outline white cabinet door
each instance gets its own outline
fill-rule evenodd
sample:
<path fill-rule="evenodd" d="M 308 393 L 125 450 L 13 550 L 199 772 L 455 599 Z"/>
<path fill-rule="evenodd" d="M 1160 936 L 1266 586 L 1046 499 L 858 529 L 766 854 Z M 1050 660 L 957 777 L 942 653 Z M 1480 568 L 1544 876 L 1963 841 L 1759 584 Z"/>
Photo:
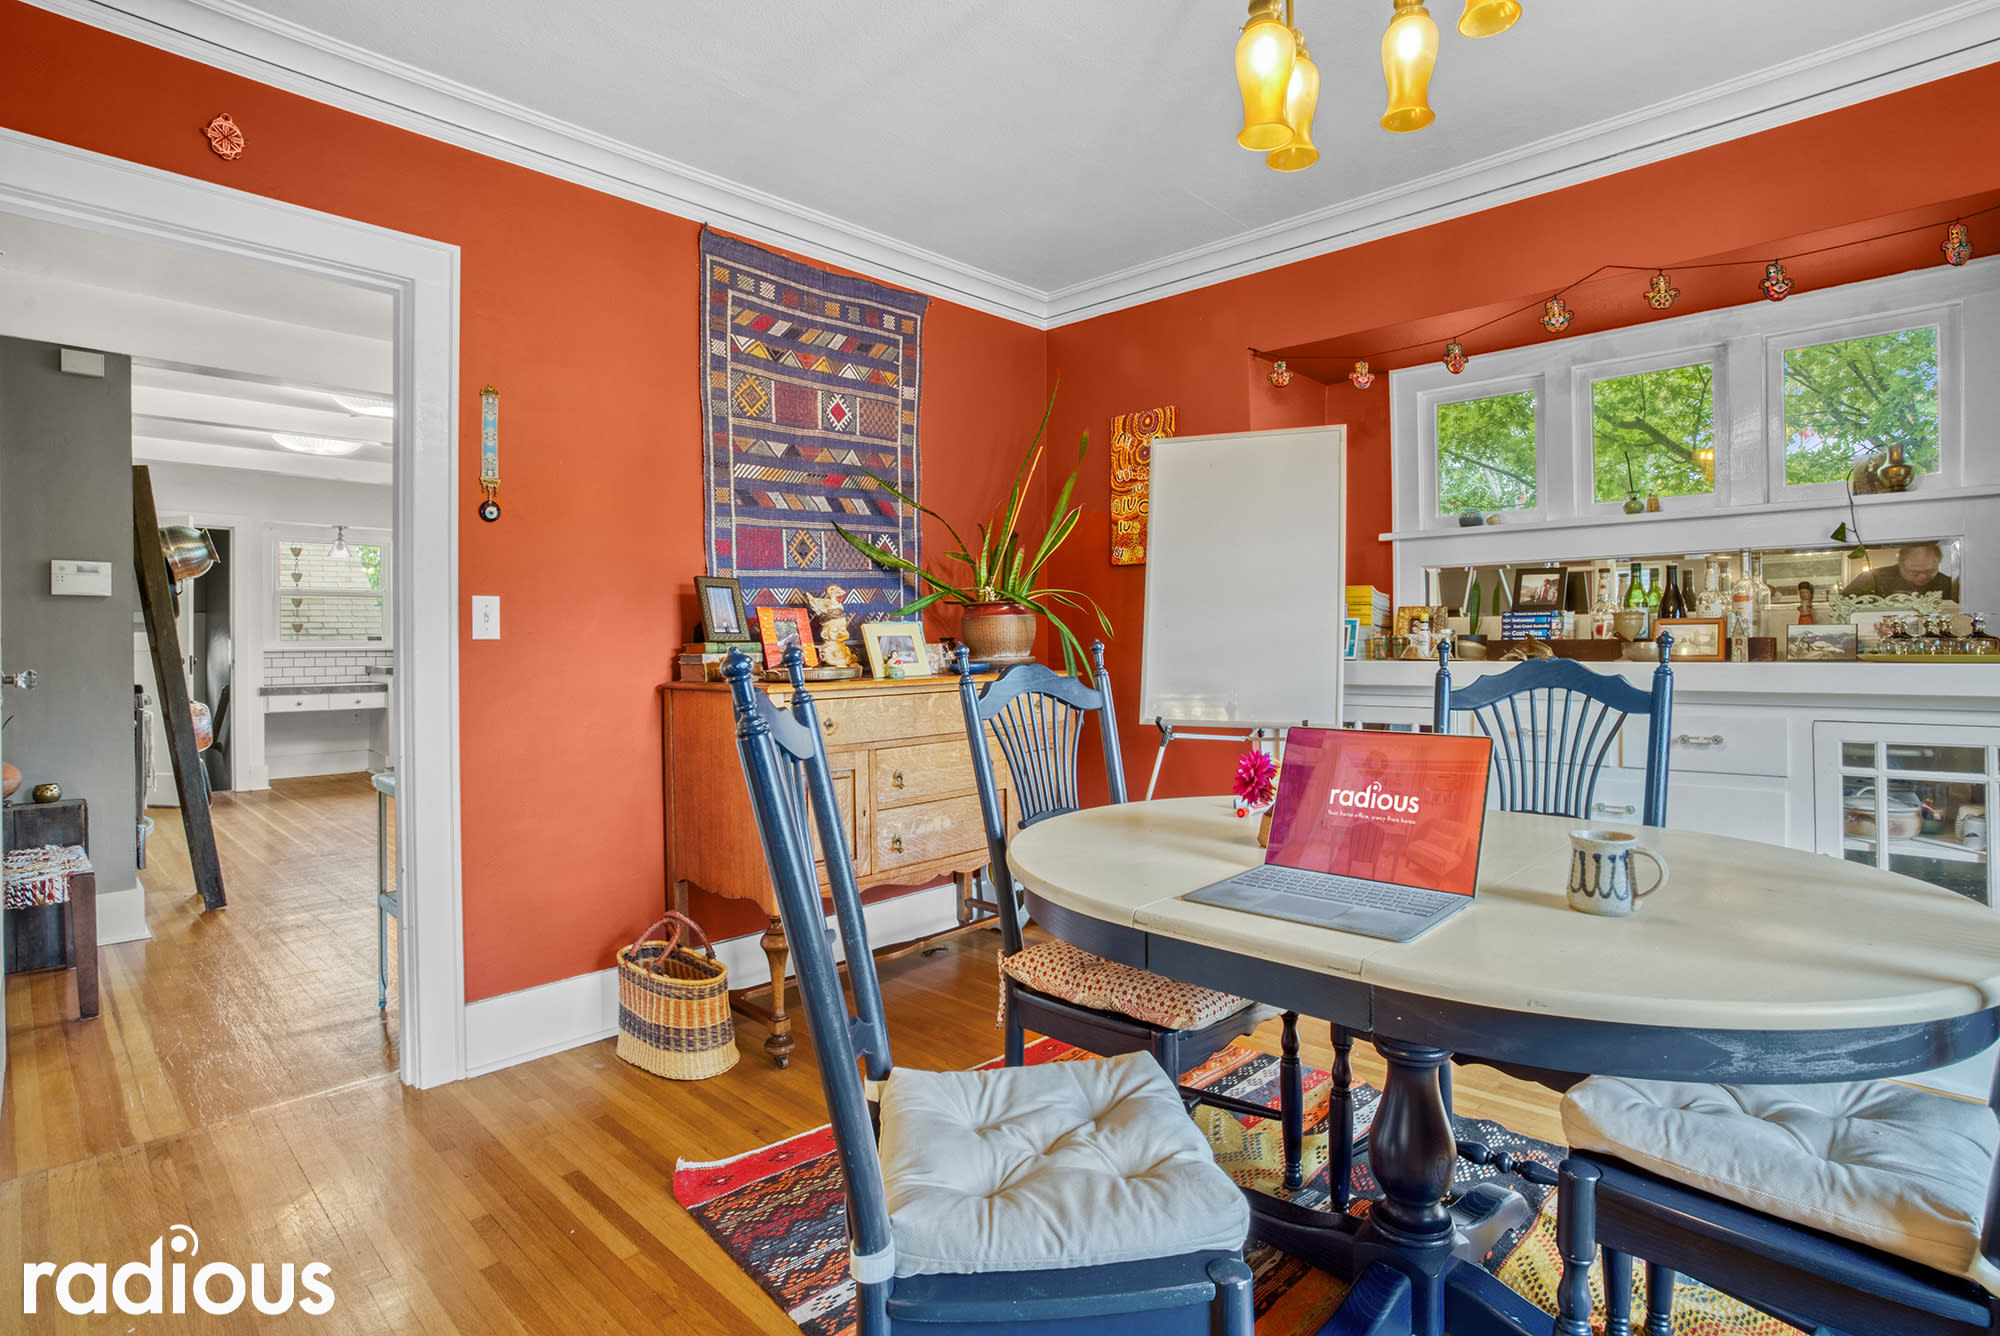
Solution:
<path fill-rule="evenodd" d="M 1815 844 L 1820 852 L 1915 877 L 1989 905 L 1996 903 L 1989 820 L 2000 791 L 2000 727 L 1821 721 L 1813 726 Z"/>

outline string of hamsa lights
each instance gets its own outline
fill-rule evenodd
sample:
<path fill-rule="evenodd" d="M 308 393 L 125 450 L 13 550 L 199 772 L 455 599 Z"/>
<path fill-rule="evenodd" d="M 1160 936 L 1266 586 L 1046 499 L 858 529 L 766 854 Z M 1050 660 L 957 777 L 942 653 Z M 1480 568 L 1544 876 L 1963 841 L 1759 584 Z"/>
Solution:
<path fill-rule="evenodd" d="M 1655 311 L 1670 310 L 1682 293 L 1673 283 L 1666 266 L 1605 264 L 1558 289 L 1550 296 L 1523 304 L 1467 329 L 1445 343 L 1440 361 L 1453 374 L 1462 374 L 1471 359 L 1465 348 L 1466 338 L 1540 307 L 1540 324 L 1552 335 L 1569 331 L 1577 313 L 1564 299 L 1566 294 L 1607 274 L 1622 272 L 1652 273 L 1640 297 Z M 1787 271 L 1786 263 L 1828 252 L 1934 229 L 1939 224 L 1929 223 L 1788 254 L 1763 262 L 1763 276 L 1756 286 L 1766 301 L 1780 302 L 1797 290 L 1797 284 Z M 1967 220 L 2000 210 L 2000 204 L 1957 217 L 1945 225 L 1939 249 L 1947 264 L 1956 267 L 1967 264 L 1974 256 Z M 1433 339 L 1377 351 L 1357 359 L 1347 378 L 1357 389 L 1368 389 L 1378 377 L 1370 368 L 1370 361 L 1436 344 Z M 1740 260 L 1672 265 L 1678 272 L 1747 267 L 1759 262 Z M 1266 378 L 1279 389 L 1289 385 L 1295 374 L 1284 360 L 1274 359 Z M 1329 355 L 1312 360 L 1344 361 L 1348 355 Z M 1266 356 L 1254 348 L 1253 355 Z"/>

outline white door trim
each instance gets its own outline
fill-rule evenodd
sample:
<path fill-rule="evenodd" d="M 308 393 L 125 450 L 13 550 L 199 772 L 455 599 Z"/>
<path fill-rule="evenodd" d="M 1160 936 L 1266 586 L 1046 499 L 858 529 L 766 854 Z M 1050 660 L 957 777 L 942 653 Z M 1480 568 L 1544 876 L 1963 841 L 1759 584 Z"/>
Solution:
<path fill-rule="evenodd" d="M 395 525 L 401 559 L 392 571 L 397 672 L 391 683 L 392 719 L 400 742 L 397 882 L 405 888 L 400 919 L 401 1076 L 412 1085 L 428 1088 L 463 1076 L 465 1015 L 459 790 L 457 555 L 457 383 L 459 249 L 0 128 L 0 210 L 99 231 L 252 259 L 389 293 L 395 297 Z"/>

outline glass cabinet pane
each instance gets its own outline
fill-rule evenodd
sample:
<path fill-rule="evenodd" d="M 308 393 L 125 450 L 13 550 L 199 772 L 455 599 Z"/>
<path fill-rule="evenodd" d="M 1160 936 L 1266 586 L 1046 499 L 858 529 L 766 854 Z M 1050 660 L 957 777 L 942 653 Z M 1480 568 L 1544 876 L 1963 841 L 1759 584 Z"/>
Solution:
<path fill-rule="evenodd" d="M 1984 748 L 1973 747 L 1891 744 L 1886 749 L 1888 768 L 1898 770 L 1915 770 L 1983 776 L 1986 769 L 1986 753 Z M 1873 765 L 1872 758 L 1866 764 Z"/>
<path fill-rule="evenodd" d="M 1876 765 L 1877 745 L 1870 743 L 1844 742 L 1842 746 L 1842 765 L 1847 768 L 1872 770 Z"/>

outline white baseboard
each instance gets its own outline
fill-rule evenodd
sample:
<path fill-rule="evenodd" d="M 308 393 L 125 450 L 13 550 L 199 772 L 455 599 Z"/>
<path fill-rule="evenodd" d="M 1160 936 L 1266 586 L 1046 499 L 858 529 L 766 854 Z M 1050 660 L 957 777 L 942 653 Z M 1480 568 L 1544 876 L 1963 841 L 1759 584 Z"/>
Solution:
<path fill-rule="evenodd" d="M 616 969 L 605 969 L 469 1003 L 465 1009 L 465 1076 L 475 1077 L 616 1035 L 619 1001 Z M 956 886 L 950 883 L 867 906 L 870 943 L 880 948 L 946 930 L 956 923 Z M 718 957 L 727 965 L 732 989 L 769 983 L 770 969 L 756 934 L 715 942 Z"/>
<path fill-rule="evenodd" d="M 111 892 L 100 891 L 97 896 L 98 942 L 100 946 L 152 938 L 145 916 L 145 893 L 142 887 L 135 886 Z"/>
<path fill-rule="evenodd" d="M 263 787 L 268 787 L 268 780 L 355 773 L 370 770 L 371 749 L 362 748 L 267 753 L 267 763 L 262 769 Z"/>

